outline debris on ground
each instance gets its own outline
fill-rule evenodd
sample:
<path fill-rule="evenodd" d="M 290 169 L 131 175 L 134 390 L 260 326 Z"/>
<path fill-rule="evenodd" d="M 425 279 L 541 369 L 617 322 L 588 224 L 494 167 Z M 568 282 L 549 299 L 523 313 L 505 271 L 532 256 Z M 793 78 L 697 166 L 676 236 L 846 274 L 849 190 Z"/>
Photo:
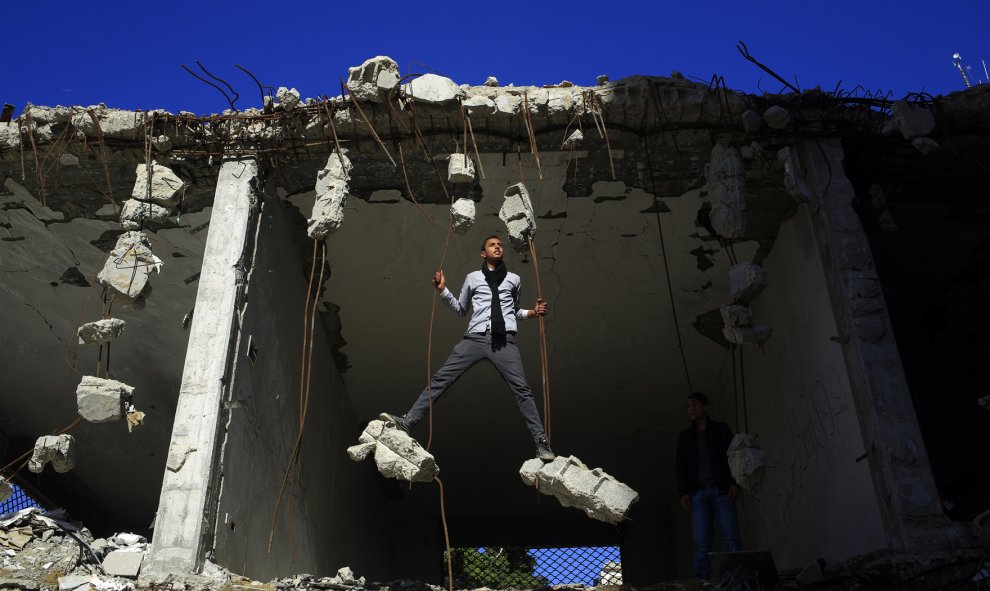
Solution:
<path fill-rule="evenodd" d="M 362 461 L 373 453 L 379 472 L 386 477 L 416 482 L 428 482 L 433 480 L 439 472 L 434 456 L 421 447 L 419 443 L 408 434 L 393 423 L 379 420 L 371 420 L 359 438 L 359 444 L 348 448 L 347 453 L 353 461 Z"/>

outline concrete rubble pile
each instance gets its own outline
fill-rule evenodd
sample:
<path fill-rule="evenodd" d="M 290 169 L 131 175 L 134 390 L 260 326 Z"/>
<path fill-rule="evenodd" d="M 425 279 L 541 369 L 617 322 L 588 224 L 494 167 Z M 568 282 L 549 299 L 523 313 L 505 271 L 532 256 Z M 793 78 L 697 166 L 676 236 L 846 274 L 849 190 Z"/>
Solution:
<path fill-rule="evenodd" d="M 66 473 L 75 466 L 75 440 L 71 435 L 62 434 L 60 435 L 44 436 L 37 438 L 28 466 L 29 471 L 36 473 L 41 473 L 47 463 L 51 463 L 53 469 L 58 473 Z"/>
<path fill-rule="evenodd" d="M 111 555 L 121 552 L 142 558 L 147 548 L 146 539 L 134 534 L 119 534 L 109 539 L 95 539 L 89 530 L 72 521 L 62 510 L 44 512 L 37 507 L 30 507 L 0 517 L 0 546 L 3 558 L 0 567 L 0 588 L 16 588 L 24 590 L 95 591 L 123 591 L 135 588 L 134 581 L 119 577 L 137 578 L 136 569 L 124 570 L 115 568 Z"/>
<path fill-rule="evenodd" d="M 750 308 L 738 305 L 727 305 L 720 308 L 723 324 L 723 336 L 731 343 L 738 345 L 762 345 L 769 339 L 773 331 L 771 327 L 767 325 L 753 322 L 753 313 Z"/>
<path fill-rule="evenodd" d="M 758 489 L 762 482 L 765 472 L 765 455 L 757 440 L 756 436 L 746 433 L 739 433 L 734 436 L 727 450 L 727 458 L 731 474 L 737 483 L 746 491 L 753 492 Z"/>
<path fill-rule="evenodd" d="M 111 342 L 120 336 L 126 327 L 126 321 L 115 318 L 107 318 L 81 325 L 77 330 L 78 344 L 83 345 L 102 345 Z"/>
<path fill-rule="evenodd" d="M 348 448 L 347 453 L 353 461 L 362 461 L 373 453 L 379 471 L 384 476 L 412 482 L 430 482 L 440 471 L 433 456 L 419 445 L 417 441 L 393 423 L 379 420 L 372 420 L 359 437 L 359 444 Z"/>
<path fill-rule="evenodd" d="M 528 253 L 529 238 L 535 235 L 536 229 L 536 219 L 529 193 L 527 189 L 523 183 L 518 183 L 507 188 L 504 194 L 504 202 L 499 212 L 499 217 L 506 225 L 511 244 L 516 252 L 523 253 Z"/>
<path fill-rule="evenodd" d="M 555 496 L 563 507 L 574 507 L 582 510 L 591 518 L 608 523 L 615 524 L 624 520 L 631 505 L 638 500 L 638 493 L 599 468 L 590 469 L 574 456 L 559 456 L 551 462 L 545 463 L 537 458 L 527 460 L 520 469 L 520 476 L 525 484 L 536 487 L 545 494 Z"/>
<path fill-rule="evenodd" d="M 342 223 L 344 214 L 343 209 L 347 201 L 352 164 L 346 155 L 346 149 L 331 152 L 324 168 L 317 173 L 317 179 L 315 188 L 316 196 L 311 216 L 308 221 L 308 235 L 315 239 L 322 239 L 339 229 Z"/>

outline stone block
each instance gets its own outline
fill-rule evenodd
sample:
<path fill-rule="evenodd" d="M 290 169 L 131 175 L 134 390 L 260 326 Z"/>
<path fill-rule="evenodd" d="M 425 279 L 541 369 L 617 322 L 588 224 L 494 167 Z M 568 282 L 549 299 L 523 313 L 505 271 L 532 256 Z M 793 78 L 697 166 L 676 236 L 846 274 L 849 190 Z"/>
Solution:
<path fill-rule="evenodd" d="M 741 116 L 741 118 L 744 130 L 748 133 L 754 133 L 760 131 L 764 127 L 766 123 L 760 114 L 752 110 L 746 110 Z"/>
<path fill-rule="evenodd" d="M 609 79 L 608 75 L 598 75 L 596 78 L 596 84 L 599 86 L 603 86 L 609 83 Z"/>
<path fill-rule="evenodd" d="M 352 96 L 355 100 L 382 103 L 386 102 L 389 93 L 398 83 L 400 78 L 398 64 L 388 56 L 377 56 L 364 62 L 359 66 L 348 68 L 348 87 Z"/>
<path fill-rule="evenodd" d="M 763 267 L 751 262 L 746 262 L 731 267 L 729 271 L 729 287 L 732 298 L 737 301 L 749 302 L 756 298 L 768 284 L 766 273 Z"/>
<path fill-rule="evenodd" d="M 925 137 L 916 137 L 912 142 L 912 146 L 921 153 L 927 155 L 939 150 L 940 146 L 935 140 Z"/>
<path fill-rule="evenodd" d="M 75 154 L 67 153 L 63 153 L 59 158 L 59 162 L 60 166 L 73 167 L 80 166 L 80 162 L 79 158 Z"/>
<path fill-rule="evenodd" d="M 499 82 L 496 77 L 492 76 L 488 76 L 484 82 L 484 86 L 491 87 L 497 87 L 499 86 Z"/>
<path fill-rule="evenodd" d="M 540 492 L 556 497 L 562 506 L 579 508 L 593 519 L 614 524 L 624 520 L 631 505 L 638 500 L 638 493 L 599 468 L 590 469 L 574 456 L 559 456 L 548 464 L 536 458 L 524 462 L 519 472 L 524 483 L 531 486 L 536 486 Z"/>
<path fill-rule="evenodd" d="M 75 447 L 74 438 L 67 434 L 52 436 L 42 436 L 37 439 L 32 456 L 28 464 L 28 469 L 34 473 L 41 473 L 45 465 L 50 462 L 54 470 L 59 473 L 65 473 L 72 469 L 75 463 Z"/>
<path fill-rule="evenodd" d="M 102 563 L 103 568 L 108 575 L 129 578 L 137 578 L 145 555 L 145 552 L 136 552 L 117 550 L 107 554 Z"/>
<path fill-rule="evenodd" d="M 126 405 L 132 395 L 134 388 L 118 381 L 84 375 L 76 391 L 79 416 L 88 421 L 94 423 L 109 422 L 119 420 L 124 416 Z"/>
<path fill-rule="evenodd" d="M 352 166 L 343 149 L 339 154 L 335 149 L 330 155 L 324 168 L 318 172 L 315 189 L 316 193 L 312 214 L 308 222 L 308 234 L 311 238 L 320 239 L 337 230 L 341 226 L 344 215 L 344 208 L 348 196 L 350 173 Z"/>
<path fill-rule="evenodd" d="M 806 203 L 810 202 L 812 198 L 812 194 L 806 182 L 795 149 L 786 147 L 777 152 L 777 159 L 783 164 L 784 170 L 784 186 L 788 194 L 802 202 Z"/>
<path fill-rule="evenodd" d="M 78 344 L 83 345 L 102 345 L 112 341 L 119 337 L 127 326 L 125 320 L 114 318 L 107 318 L 81 325 L 77 330 Z"/>
<path fill-rule="evenodd" d="M 500 93 L 494 100 L 497 114 L 498 113 L 509 115 L 514 115 L 520 112 L 522 103 L 522 97 L 506 93 Z"/>
<path fill-rule="evenodd" d="M 740 238 L 744 236 L 747 222 L 745 188 L 742 157 L 738 149 L 734 147 L 727 147 L 716 143 L 712 150 L 710 162 L 706 168 L 708 195 L 712 208 L 710 215 L 712 226 L 718 234 L 726 238 Z"/>
<path fill-rule="evenodd" d="M 178 203 L 178 197 L 184 183 L 170 168 L 154 163 L 152 167 L 151 188 L 149 194 L 147 168 L 144 163 L 139 163 L 136 169 L 136 180 L 131 195 L 133 199 L 148 201 L 170 209 Z"/>
<path fill-rule="evenodd" d="M 127 230 L 137 230 L 150 224 L 150 223 L 161 224 L 165 223 L 169 217 L 170 210 L 151 202 L 141 201 L 134 199 L 127 199 L 123 204 L 120 214 L 119 220 L 123 228 Z"/>
<path fill-rule="evenodd" d="M 119 236 L 115 247 L 109 255 L 104 267 L 97 276 L 97 282 L 112 289 L 116 297 L 125 304 L 135 304 L 148 285 L 149 277 L 152 271 L 159 271 L 163 262 L 154 255 L 147 237 L 142 232 L 130 231 Z"/>
<path fill-rule="evenodd" d="M 448 166 L 448 180 L 453 183 L 472 183 L 475 179 L 475 166 L 471 158 L 464 154 L 456 153 L 450 155 Z"/>
<path fill-rule="evenodd" d="M 774 105 L 765 111 L 763 117 L 769 127 L 776 130 L 784 130 L 790 125 L 792 118 L 790 112 L 785 108 L 778 105 Z"/>
<path fill-rule="evenodd" d="M 347 453 L 353 461 L 362 461 L 373 453 L 378 470 L 383 476 L 414 482 L 431 482 L 439 472 L 434 456 L 421 447 L 418 442 L 405 432 L 394 425 L 380 420 L 372 420 L 359 437 L 359 444 L 348 448 Z"/>
<path fill-rule="evenodd" d="M 761 486 L 765 471 L 765 455 L 755 436 L 747 433 L 738 433 L 734 437 L 727 450 L 727 459 L 731 474 L 737 483 L 745 490 L 749 492 L 754 492 Z"/>
<path fill-rule="evenodd" d="M 464 100 L 463 104 L 470 114 L 479 113 L 477 114 L 489 115 L 494 113 L 496 109 L 496 104 L 491 98 L 481 95 L 473 95 Z"/>
<path fill-rule="evenodd" d="M 476 214 L 476 206 L 473 200 L 466 198 L 458 198 L 450 208 L 451 220 L 453 231 L 458 234 L 465 234 L 474 223 Z"/>
<path fill-rule="evenodd" d="M 286 111 L 292 111 L 300 104 L 301 100 L 299 91 L 295 88 L 279 87 L 276 92 L 276 99 L 280 106 Z"/>
<path fill-rule="evenodd" d="M 909 140 L 930 135 L 935 130 L 935 119 L 931 112 L 921 107 L 916 107 L 905 101 L 895 101 L 891 108 L 892 117 L 904 139 Z"/>
<path fill-rule="evenodd" d="M 536 233 L 536 219 L 528 191 L 523 183 L 518 183 L 507 188 L 504 194 L 504 201 L 499 213 L 499 217 L 506 225 L 511 244 L 516 251 L 522 253 L 528 252 L 528 238 Z"/>
<path fill-rule="evenodd" d="M 58 587 L 58 591 L 73 591 L 85 585 L 89 585 L 91 581 L 91 575 L 74 574 L 57 578 Z"/>
<path fill-rule="evenodd" d="M 465 91 L 450 79 L 436 74 L 428 73 L 414 79 L 403 87 L 404 92 L 410 97 L 418 101 L 434 104 L 440 104 L 452 101 L 465 96 Z"/>

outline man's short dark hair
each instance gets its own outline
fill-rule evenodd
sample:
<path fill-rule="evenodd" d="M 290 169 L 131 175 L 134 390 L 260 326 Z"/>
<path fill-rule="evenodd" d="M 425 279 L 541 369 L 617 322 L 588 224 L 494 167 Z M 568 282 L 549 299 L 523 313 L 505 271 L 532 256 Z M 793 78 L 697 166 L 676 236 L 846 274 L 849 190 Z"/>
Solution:
<path fill-rule="evenodd" d="M 485 238 L 482 244 L 482 251 L 484 251 L 487 245 L 487 242 L 491 239 L 498 239 L 501 243 L 501 237 L 498 235 L 493 234 Z"/>
<path fill-rule="evenodd" d="M 704 393 L 700 392 L 692 392 L 688 397 L 689 400 L 694 400 L 704 405 L 710 405 L 709 399 Z"/>

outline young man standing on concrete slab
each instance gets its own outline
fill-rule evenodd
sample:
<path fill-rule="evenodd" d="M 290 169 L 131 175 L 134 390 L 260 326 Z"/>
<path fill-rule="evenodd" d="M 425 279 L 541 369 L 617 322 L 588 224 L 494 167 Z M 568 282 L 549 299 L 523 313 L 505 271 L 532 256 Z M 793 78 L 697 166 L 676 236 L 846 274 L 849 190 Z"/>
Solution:
<path fill-rule="evenodd" d="M 709 401 L 706 395 L 697 391 L 688 396 L 688 415 L 693 425 L 680 433 L 676 456 L 676 478 L 682 506 L 686 511 L 690 511 L 695 551 L 693 564 L 694 576 L 699 579 L 709 579 L 711 575 L 711 563 L 708 555 L 712 548 L 713 540 L 713 521 L 717 519 L 726 549 L 731 552 L 742 551 L 735 502 L 739 495 L 739 489 L 730 472 L 727 459 L 727 450 L 734 434 L 726 424 L 708 418 Z"/>
<path fill-rule="evenodd" d="M 516 396 L 516 400 L 528 428 L 535 441 L 537 457 L 546 462 L 552 461 L 555 457 L 549 446 L 532 394 L 526 379 L 520 354 L 515 341 L 518 320 L 545 315 L 549 305 L 544 301 L 538 300 L 533 310 L 523 310 L 519 308 L 521 281 L 519 276 L 508 271 L 503 261 L 503 246 L 499 237 L 492 235 L 485 239 L 481 253 L 484 262 L 480 270 L 468 273 L 458 299 L 446 287 L 445 274 L 441 271 L 436 272 L 433 281 L 444 302 L 459 316 L 466 316 L 469 306 L 472 312 L 465 335 L 432 378 L 430 386 L 424 389 L 408 412 L 403 417 L 382 412 L 380 419 L 394 423 L 400 428 L 408 432 L 424 418 L 429 410 L 431 402 L 436 403 L 447 388 L 472 366 L 484 359 L 493 363 Z"/>

